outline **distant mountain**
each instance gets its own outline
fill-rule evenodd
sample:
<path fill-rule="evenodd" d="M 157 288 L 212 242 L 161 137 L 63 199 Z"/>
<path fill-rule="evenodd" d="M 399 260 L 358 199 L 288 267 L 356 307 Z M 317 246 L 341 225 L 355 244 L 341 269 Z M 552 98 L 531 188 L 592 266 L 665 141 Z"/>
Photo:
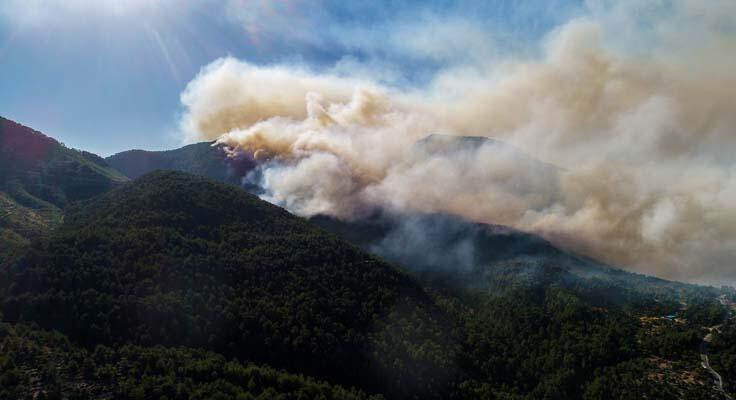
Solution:
<path fill-rule="evenodd" d="M 34 130 L 4 118 L 0 117 L 0 244 L 0 265 L 10 252 L 4 245 L 26 243 L 28 239 L 48 231 L 52 227 L 57 225 L 62 219 L 62 209 L 71 202 L 86 199 L 109 190 L 124 182 L 128 179 L 112 168 L 101 158 L 91 153 L 68 148 L 54 139 Z"/>
<path fill-rule="evenodd" d="M 541 161 L 522 150 L 508 143 L 490 138 L 479 136 L 461 136 L 442 134 L 430 134 L 415 143 L 412 149 L 418 159 L 439 159 L 460 168 L 466 167 L 473 171 L 476 160 L 486 160 L 485 168 L 489 169 L 498 168 L 509 173 L 503 181 L 501 175 L 495 178 L 494 184 L 500 185 L 510 192 L 522 196 L 533 194 L 545 196 L 547 205 L 552 204 L 559 199 L 554 198 L 559 192 L 559 176 L 562 170 L 555 165 Z"/>
<path fill-rule="evenodd" d="M 457 347 L 443 325 L 444 314 L 418 284 L 398 270 L 275 206 L 237 188 L 186 173 L 158 171 L 69 210 L 63 225 L 32 247 L 5 282 L 14 282 L 3 302 L 3 313 L 8 321 L 34 321 L 44 328 L 59 330 L 83 345 L 134 343 L 141 346 L 160 345 L 202 348 L 343 384 L 400 396 L 425 393 L 424 398 L 443 396 L 453 375 Z"/>
<path fill-rule="evenodd" d="M 252 168 L 252 163 L 242 158 L 229 158 L 221 146 L 213 146 L 213 142 L 203 142 L 185 146 L 174 150 L 162 151 L 131 150 L 119 153 L 106 158 L 107 163 L 133 180 L 147 173 L 157 170 L 172 170 L 190 173 L 215 179 L 226 183 L 239 184 L 245 170 Z"/>
<path fill-rule="evenodd" d="M 506 155 L 528 174 L 536 174 L 541 173 L 547 176 L 553 176 L 560 170 L 557 166 L 537 160 L 523 151 L 505 142 L 491 138 L 482 136 L 461 136 L 446 134 L 439 134 L 435 133 L 426 136 L 415 143 L 414 150 L 424 152 L 430 155 L 451 156 L 461 153 L 474 153 L 480 150 L 484 147 L 488 147 L 501 154 Z"/>

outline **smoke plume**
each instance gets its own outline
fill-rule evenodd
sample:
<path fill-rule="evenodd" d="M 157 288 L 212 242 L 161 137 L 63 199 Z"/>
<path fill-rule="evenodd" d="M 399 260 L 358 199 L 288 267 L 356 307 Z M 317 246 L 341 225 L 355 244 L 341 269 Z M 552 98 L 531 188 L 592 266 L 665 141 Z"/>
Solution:
<path fill-rule="evenodd" d="M 370 80 L 287 66 L 258 66 L 231 58 L 220 59 L 203 69 L 181 96 L 186 111 L 182 124 L 191 139 L 215 139 L 237 152 L 247 153 L 259 162 L 256 177 L 265 191 L 264 198 L 305 216 L 325 214 L 349 220 L 359 218 L 379 208 L 393 212 L 446 213 L 479 222 L 501 224 L 540 234 L 563 247 L 624 267 L 669 278 L 706 282 L 736 282 L 736 233 L 736 51 L 736 3 L 729 1 L 681 1 L 662 6 L 660 2 L 591 2 L 586 16 L 564 23 L 547 36 L 538 56 L 494 56 L 490 53 L 441 67 L 429 83 L 420 87 L 392 87 Z M 439 136 L 423 139 L 433 133 L 494 138 L 463 144 L 463 140 Z"/>

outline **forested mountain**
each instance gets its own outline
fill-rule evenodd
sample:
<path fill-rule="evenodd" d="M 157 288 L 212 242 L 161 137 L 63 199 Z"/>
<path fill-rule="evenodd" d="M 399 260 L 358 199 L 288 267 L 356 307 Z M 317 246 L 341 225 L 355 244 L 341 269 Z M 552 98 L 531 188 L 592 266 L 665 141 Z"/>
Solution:
<path fill-rule="evenodd" d="M 156 172 L 69 211 L 63 224 L 44 240 L 37 242 L 12 271 L 2 309 L 7 321 L 33 321 L 47 329 L 56 329 L 85 346 L 124 344 L 182 346 L 205 349 L 364 389 L 398 396 L 444 397 L 455 374 L 458 344 L 447 327 L 446 316 L 418 284 L 388 264 L 237 188 L 178 172 Z"/>
<path fill-rule="evenodd" d="M 446 215 L 401 215 L 380 214 L 358 221 L 342 221 L 323 216 L 313 217 L 311 222 L 373 253 L 402 266 L 421 282 L 440 291 L 440 298 L 452 305 L 452 313 L 461 321 L 464 343 L 462 355 L 470 377 L 460 385 L 462 396 L 482 398 L 626 399 L 651 398 L 721 398 L 719 392 L 709 389 L 710 377 L 699 366 L 698 348 L 705 333 L 702 327 L 717 324 L 729 313 L 717 300 L 722 290 L 669 281 L 622 271 L 587 258 L 568 253 L 537 236 L 506 227 L 474 223 Z M 725 297 L 733 298 L 734 292 L 727 289 Z"/>
<path fill-rule="evenodd" d="M 643 307 L 666 307 L 677 308 L 683 297 L 716 296 L 718 290 L 674 282 L 624 271 L 582 256 L 564 251 L 537 235 L 502 226 L 470 222 L 458 217 L 440 214 L 415 214 L 409 215 L 384 213 L 353 221 L 345 221 L 325 216 L 313 216 L 310 221 L 328 231 L 374 254 L 403 267 L 421 279 L 459 288 L 497 293 L 515 285 L 530 287 L 553 284 L 575 289 L 580 295 L 584 294 L 593 302 L 600 306 L 616 305 L 636 308 L 641 311 Z"/>
<path fill-rule="evenodd" d="M 30 245 L 19 248 L 0 270 L 0 399 L 64 398 L 145 399 L 315 399 L 639 399 L 643 398 L 720 399 L 726 395 L 712 385 L 713 377 L 700 365 L 701 353 L 709 350 L 714 368 L 723 371 L 727 393 L 734 387 L 731 306 L 736 297 L 733 291 L 666 281 L 625 272 L 561 250 L 540 237 L 506 227 L 473 223 L 447 215 L 395 215 L 380 213 L 360 221 L 342 221 L 326 217 L 301 219 L 233 185 L 180 172 L 158 170 L 129 183 L 94 155 L 65 148 L 53 140 L 31 131 L 29 150 L 11 151 L 25 136 L 4 135 L 5 153 L 1 167 L 5 187 L 21 187 L 56 208 L 57 222 L 37 231 Z M 423 151 L 461 151 L 453 147 L 472 146 L 474 138 L 448 145 L 442 136 L 425 140 Z M 712 346 L 702 345 L 710 327 Z M 79 176 L 92 176 L 88 187 Z"/>
<path fill-rule="evenodd" d="M 67 148 L 59 142 L 32 129 L 0 117 L 0 265 L 21 246 L 27 244 L 28 240 L 46 232 L 60 222 L 63 216 L 62 209 L 71 202 L 86 199 L 109 190 L 119 184 L 128 180 L 112 168 L 101 158 L 91 153 Z"/>
<path fill-rule="evenodd" d="M 374 216 L 355 221 L 343 221 L 324 216 L 313 217 L 311 221 L 326 230 L 372 253 L 402 266 L 421 278 L 457 284 L 467 288 L 495 290 L 508 287 L 511 282 L 553 282 L 587 289 L 591 296 L 602 302 L 614 302 L 630 305 L 638 302 L 637 307 L 666 304 L 672 306 L 678 304 L 683 293 L 700 290 L 691 286 L 626 272 L 578 255 L 567 253 L 538 236 L 503 226 L 473 223 L 454 216 L 437 214 L 420 214 L 408 215 L 377 212 Z M 184 171 L 229 183 L 236 183 L 256 164 L 243 155 L 236 159 L 226 157 L 223 149 L 208 143 L 199 143 L 171 151 L 155 152 L 136 150 L 120 153 L 107 159 L 110 164 L 115 166 L 132 178 L 156 168 Z M 537 160 L 508 144 L 484 137 L 468 137 L 438 134 L 432 134 L 418 141 L 415 146 L 415 151 L 448 157 L 467 157 L 485 146 L 494 147 L 513 160 L 517 167 L 534 171 L 540 182 L 556 182 L 557 167 Z M 246 187 L 250 192 L 259 192 L 262 188 Z"/>
<path fill-rule="evenodd" d="M 370 399 L 380 400 L 381 396 L 369 396 L 355 389 L 349 389 L 252 363 L 242 363 L 219 354 L 199 349 L 184 348 L 146 347 L 127 345 L 115 348 L 99 345 L 93 349 L 77 346 L 61 333 L 44 331 L 21 324 L 0 323 L 0 373 L 0 399 L 56 398 L 71 399 L 244 399 L 248 400 L 295 399 L 357 400 Z"/>
<path fill-rule="evenodd" d="M 119 399 L 135 394 L 169 393 L 181 383 L 183 399 L 205 389 L 229 399 L 239 394 L 280 393 L 289 398 L 303 386 L 335 393 L 334 398 L 379 394 L 389 398 L 626 398 L 657 397 L 718 398 L 708 387 L 709 376 L 697 367 L 701 324 L 721 319 L 724 312 L 709 289 L 695 289 L 683 299 L 691 303 L 687 323 L 669 324 L 658 316 L 683 307 L 666 303 L 658 307 L 635 309 L 617 303 L 603 308 L 583 285 L 564 285 L 556 279 L 527 279 L 514 268 L 498 275 L 508 282 L 503 290 L 463 288 L 424 278 L 411 278 L 390 265 L 237 188 L 179 172 L 155 172 L 125 186 L 69 208 L 64 224 L 34 244 L 25 256 L 3 275 L 3 304 L 5 349 L 31 348 L 31 359 L 14 349 L 1 360 L 8 395 L 57 388 L 65 393 L 106 393 Z M 78 367 L 61 368 L 55 375 L 23 379 L 23 371 L 38 371 L 66 356 L 76 359 Z M 26 324 L 59 331 L 72 342 L 57 349 L 49 344 L 68 339 L 50 336 Z M 560 269 L 550 265 L 538 270 L 548 277 L 558 276 Z M 254 385 L 249 384 L 252 375 L 281 376 L 270 381 L 257 378 Z M 129 377 L 115 385 L 113 376 Z"/>
<path fill-rule="evenodd" d="M 174 150 L 162 151 L 128 150 L 106 158 L 107 163 L 133 180 L 147 173 L 157 170 L 175 170 L 208 177 L 228 183 L 239 184 L 241 176 L 253 165 L 247 160 L 240 158 L 229 158 L 221 146 L 215 146 L 210 142 L 203 142 L 185 146 Z"/>

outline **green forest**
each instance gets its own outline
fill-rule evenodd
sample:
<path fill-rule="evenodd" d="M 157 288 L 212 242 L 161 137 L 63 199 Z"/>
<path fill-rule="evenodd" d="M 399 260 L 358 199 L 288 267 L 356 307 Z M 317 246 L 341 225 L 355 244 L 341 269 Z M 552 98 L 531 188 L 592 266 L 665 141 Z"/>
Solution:
<path fill-rule="evenodd" d="M 643 398 L 718 399 L 733 391 L 736 378 L 736 329 L 731 319 L 734 290 L 679 283 L 627 272 L 563 251 L 538 236 L 504 227 L 474 224 L 445 215 L 394 216 L 378 215 L 359 221 L 344 221 L 324 216 L 302 219 L 247 192 L 223 167 L 222 149 L 203 143 L 171 152 L 125 152 L 108 159 L 127 171 L 127 177 L 93 154 L 70 149 L 49 137 L 4 119 L 0 131 L 0 321 L 0 399 L 639 399 Z M 463 242 L 476 248 L 471 268 L 459 266 L 452 256 Z M 725 393 L 716 389 L 712 376 L 700 365 L 703 349 L 723 377 Z M 401 228 L 410 223 L 424 233 L 426 244 L 403 234 Z M 163 166 L 187 171 L 152 171 Z"/>
<path fill-rule="evenodd" d="M 370 397 L 392 399 L 577 399 L 718 398 L 707 373 L 698 368 L 702 326 L 720 322 L 727 311 L 717 300 L 724 290 L 648 280 L 636 275 L 595 275 L 587 279 L 560 266 L 540 265 L 533 270 L 513 263 L 490 266 L 483 285 L 470 286 L 421 274 L 390 263 L 236 187 L 180 172 L 154 172 L 119 188 L 67 207 L 63 224 L 30 245 L 17 262 L 2 271 L 1 398 L 88 398 L 345 399 Z M 726 348 L 717 362 L 733 367 Z M 674 321 L 661 317 L 671 312 L 683 316 Z"/>

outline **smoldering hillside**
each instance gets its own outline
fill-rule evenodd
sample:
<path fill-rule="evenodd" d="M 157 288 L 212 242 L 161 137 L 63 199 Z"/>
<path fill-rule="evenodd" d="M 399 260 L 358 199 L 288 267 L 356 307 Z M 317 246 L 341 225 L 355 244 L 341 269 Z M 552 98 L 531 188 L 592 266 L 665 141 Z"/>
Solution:
<path fill-rule="evenodd" d="M 304 216 L 323 214 L 346 220 L 361 219 L 379 209 L 395 213 L 442 213 L 481 223 L 500 224 L 539 234 L 564 248 L 618 265 L 663 277 L 704 282 L 735 281 L 736 272 L 729 264 L 736 253 L 736 169 L 731 155 L 736 148 L 736 110 L 732 101 L 736 93 L 736 37 L 736 5 L 726 1 L 702 2 L 679 0 L 662 10 L 635 2 L 590 2 L 588 14 L 561 24 L 549 33 L 538 51 L 475 57 L 445 64 L 428 83 L 418 86 L 394 86 L 368 78 L 313 70 L 295 65 L 258 66 L 231 58 L 220 59 L 203 69 L 181 96 L 186 110 L 181 125 L 190 138 L 217 140 L 236 153 L 255 159 L 259 166 L 250 178 L 265 188 L 262 197 Z M 434 132 L 490 137 L 498 141 L 477 143 L 469 150 L 429 151 L 416 144 Z"/>

